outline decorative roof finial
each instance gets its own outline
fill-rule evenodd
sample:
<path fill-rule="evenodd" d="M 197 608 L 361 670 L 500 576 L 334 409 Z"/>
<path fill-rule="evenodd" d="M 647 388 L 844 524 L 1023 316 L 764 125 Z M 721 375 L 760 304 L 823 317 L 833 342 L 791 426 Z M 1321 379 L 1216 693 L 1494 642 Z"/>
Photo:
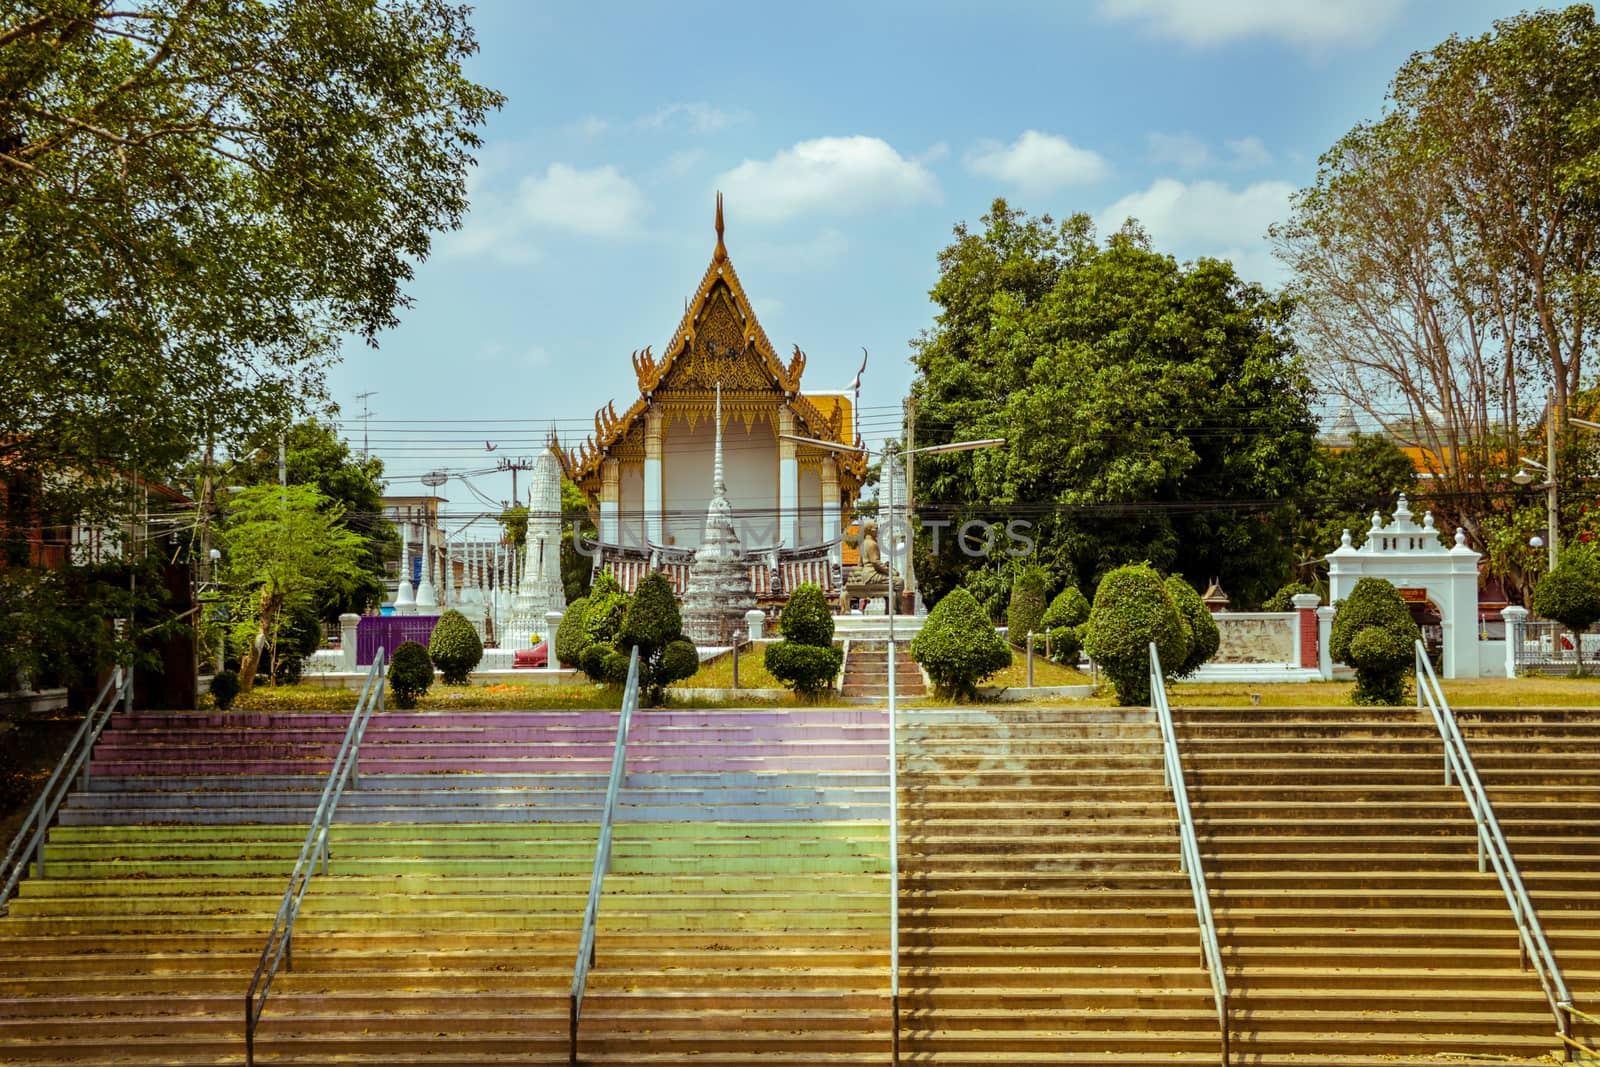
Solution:
<path fill-rule="evenodd" d="M 717 236 L 717 243 L 714 255 L 714 259 L 719 262 L 727 260 L 727 252 L 724 242 L 724 222 L 722 194 L 719 190 L 716 195 L 715 228 Z"/>
<path fill-rule="evenodd" d="M 720 380 L 716 383 L 713 481 L 713 496 L 719 498 L 726 496 L 726 486 L 724 474 L 721 393 Z"/>

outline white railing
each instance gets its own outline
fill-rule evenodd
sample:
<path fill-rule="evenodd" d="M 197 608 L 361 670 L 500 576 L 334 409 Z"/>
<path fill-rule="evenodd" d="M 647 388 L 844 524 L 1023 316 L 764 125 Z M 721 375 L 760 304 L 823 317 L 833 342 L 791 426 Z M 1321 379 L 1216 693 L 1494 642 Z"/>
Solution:
<path fill-rule="evenodd" d="M 1218 1017 L 1221 1040 L 1221 1062 L 1226 1067 L 1230 1058 L 1229 1023 L 1229 992 L 1217 938 L 1215 924 L 1193 822 L 1175 728 L 1165 688 L 1164 677 L 1156 644 L 1152 641 L 1149 648 L 1151 708 L 1155 711 L 1163 738 L 1164 778 L 1173 795 L 1179 821 L 1181 868 L 1188 876 L 1197 914 L 1203 959 L 1209 973 Z"/>
<path fill-rule="evenodd" d="M 1517 926 L 1523 966 L 1536 972 L 1558 1027 L 1558 1035 L 1565 1046 L 1595 1057 L 1600 1054 L 1572 1037 L 1573 1002 L 1558 964 L 1550 948 L 1535 909 L 1453 713 L 1444 696 L 1422 641 L 1415 642 L 1417 707 L 1427 707 L 1441 735 L 1445 751 L 1445 784 L 1459 782 L 1477 827 L 1479 872 L 1493 866 Z"/>

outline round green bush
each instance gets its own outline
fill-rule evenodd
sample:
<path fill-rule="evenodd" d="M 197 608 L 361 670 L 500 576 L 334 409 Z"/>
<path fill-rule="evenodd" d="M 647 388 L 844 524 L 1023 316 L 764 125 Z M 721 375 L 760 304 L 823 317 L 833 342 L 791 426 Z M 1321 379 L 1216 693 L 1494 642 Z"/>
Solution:
<path fill-rule="evenodd" d="M 554 637 L 554 653 L 559 664 L 571 667 L 579 664 L 580 657 L 588 642 L 586 624 L 588 599 L 584 597 L 571 602 L 564 613 Z"/>
<path fill-rule="evenodd" d="M 1181 663 L 1168 669 L 1174 678 L 1188 678 L 1216 654 L 1220 646 L 1220 633 L 1214 619 L 1197 591 L 1178 575 L 1167 577 L 1165 584 L 1176 609 L 1188 628 L 1189 646 L 1187 654 Z"/>
<path fill-rule="evenodd" d="M 235 670 L 224 670 L 214 675 L 210 684 L 209 691 L 217 710 L 228 711 L 241 690 L 241 680 Z"/>
<path fill-rule="evenodd" d="M 404 710 L 416 707 L 418 700 L 427 693 L 433 681 L 434 667 L 426 647 L 416 641 L 404 641 L 396 648 L 391 659 L 388 671 L 388 679 L 396 707 Z"/>
<path fill-rule="evenodd" d="M 1262 610 L 1268 612 L 1286 612 L 1294 610 L 1293 599 L 1295 595 L 1319 593 L 1317 589 L 1308 583 L 1300 582 L 1293 582 L 1283 586 L 1268 599 L 1263 605 Z"/>
<path fill-rule="evenodd" d="M 451 685 L 465 685 L 482 658 L 483 648 L 481 640 L 471 622 L 459 611 L 451 609 L 444 612 L 435 625 L 429 640 L 428 650 L 434 665 L 441 671 L 444 683 Z"/>
<path fill-rule="evenodd" d="M 1405 677 L 1414 667 L 1414 643 L 1420 638 L 1420 631 L 1395 587 L 1385 580 L 1367 577 L 1358 580 L 1348 597 L 1337 604 L 1330 635 L 1329 650 L 1331 658 L 1354 668 L 1356 674 L 1355 703 L 1400 705 L 1405 700 Z"/>
<path fill-rule="evenodd" d="M 841 649 L 787 640 L 768 645 L 764 653 L 764 663 L 769 673 L 799 694 L 810 697 L 831 689 L 841 667 L 843 654 Z"/>
<path fill-rule="evenodd" d="M 663 687 L 677 681 L 692 677 L 699 670 L 700 662 L 697 648 L 688 638 L 679 637 L 668 642 L 662 652 L 655 676 L 657 682 Z"/>
<path fill-rule="evenodd" d="M 829 602 L 821 587 L 813 583 L 803 583 L 793 590 L 780 615 L 779 630 L 786 642 L 828 648 L 832 647 L 834 623 Z"/>
<path fill-rule="evenodd" d="M 997 671 L 1009 666 L 1012 660 L 1011 651 L 973 595 L 959 585 L 944 596 L 932 610 L 911 645 L 912 656 L 923 668 L 934 683 L 936 697 L 962 700 L 975 698 L 977 683 Z"/>
<path fill-rule="evenodd" d="M 1148 704 L 1150 697 L 1149 676 L 1150 672 L 1149 645 L 1154 642 L 1165 672 L 1186 661 L 1189 642 L 1187 629 L 1161 576 L 1148 562 L 1119 568 L 1107 574 L 1098 587 L 1084 633 L 1084 649 L 1112 682 L 1119 703 L 1130 706 Z"/>
<path fill-rule="evenodd" d="M 1038 565 L 1030 565 L 1022 568 L 1014 578 L 1006 614 L 1008 639 L 1014 646 L 1024 647 L 1028 633 L 1043 633 L 1042 620 L 1047 608 L 1048 574 Z"/>
<path fill-rule="evenodd" d="M 681 613 L 668 578 L 660 571 L 652 571 L 639 581 L 632 599 L 628 602 L 618 637 L 618 647 L 625 652 L 639 646 L 642 661 L 682 633 Z"/>

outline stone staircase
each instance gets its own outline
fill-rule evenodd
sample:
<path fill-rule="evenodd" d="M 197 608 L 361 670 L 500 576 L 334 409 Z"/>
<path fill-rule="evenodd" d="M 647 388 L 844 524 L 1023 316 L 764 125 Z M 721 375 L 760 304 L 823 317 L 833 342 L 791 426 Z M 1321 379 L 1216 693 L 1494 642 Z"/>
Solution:
<path fill-rule="evenodd" d="M 1220 1033 L 1201 955 L 1192 895 L 1178 864 L 1175 809 L 1163 784 L 1161 739 L 1152 713 L 1135 709 L 922 709 L 901 711 L 901 1039 L 903 1058 L 916 1063 L 1216 1064 L 1220 1057 Z"/>
<path fill-rule="evenodd" d="M 596 959 L 583 1009 L 579 1048 L 584 1063 L 885 1063 L 889 1052 L 888 957 L 887 718 L 883 710 L 821 708 L 740 712 L 642 712 L 635 721 L 613 855 L 600 912 Z"/>
<path fill-rule="evenodd" d="M 1478 870 L 1474 826 L 1459 786 L 1443 784 L 1443 746 L 1431 719 L 1416 708 L 1175 709 L 1177 727 L 1232 995 L 1231 1025 L 1237 1062 L 1260 1065 L 1323 1063 L 1352 1067 L 1487 1060 L 1499 1063 L 1543 1063 L 1556 1046 L 1554 1021 L 1534 974 L 1520 969 L 1516 929 L 1496 877 Z M 1542 835 L 1541 811 L 1564 806 L 1538 770 L 1488 758 L 1478 760 L 1487 786 L 1500 802 L 1508 833 Z M 1594 857 L 1572 851 L 1529 877 L 1530 890 L 1570 901 L 1575 913 L 1563 945 L 1600 943 L 1600 922 L 1594 921 Z"/>
<path fill-rule="evenodd" d="M 886 701 L 888 696 L 888 640 L 857 640 L 850 643 L 844 665 L 841 695 L 848 700 L 859 702 Z M 896 699 L 914 700 L 925 697 L 928 692 L 921 669 L 911 656 L 909 639 L 896 639 Z"/>
<path fill-rule="evenodd" d="M 1576 1006 L 1591 1015 L 1600 1015 L 1600 710 L 1578 708 L 1556 709 L 1458 709 L 1457 719 L 1482 777 Z M 1600 1028 L 1580 1022 L 1575 1031 L 1592 1046 L 1600 1048 Z"/>

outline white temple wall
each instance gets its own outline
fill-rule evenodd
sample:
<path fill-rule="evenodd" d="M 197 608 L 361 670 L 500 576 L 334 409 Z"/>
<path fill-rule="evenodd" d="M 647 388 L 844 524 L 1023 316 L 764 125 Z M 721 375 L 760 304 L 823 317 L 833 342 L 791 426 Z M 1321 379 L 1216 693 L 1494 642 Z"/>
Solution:
<path fill-rule="evenodd" d="M 642 463 L 624 463 L 620 469 L 619 484 L 620 499 L 619 506 L 621 544 L 631 547 L 643 547 L 645 542 L 644 503 L 644 475 Z"/>
<path fill-rule="evenodd" d="M 813 467 L 801 469 L 799 476 L 800 519 L 799 524 L 799 545 L 811 545 L 823 541 L 823 526 L 820 470 Z"/>
<path fill-rule="evenodd" d="M 777 440 L 770 422 L 758 418 L 746 432 L 744 417 L 735 415 L 726 419 L 724 434 L 724 469 L 729 501 L 735 514 L 735 531 L 745 547 L 760 547 L 775 544 L 778 538 Z M 711 493 L 714 438 L 712 419 L 701 417 L 690 431 L 687 418 L 677 417 L 667 426 L 663 459 L 664 537 L 669 545 L 696 549 L 700 543 Z M 642 508 L 642 474 L 639 495 Z"/>

